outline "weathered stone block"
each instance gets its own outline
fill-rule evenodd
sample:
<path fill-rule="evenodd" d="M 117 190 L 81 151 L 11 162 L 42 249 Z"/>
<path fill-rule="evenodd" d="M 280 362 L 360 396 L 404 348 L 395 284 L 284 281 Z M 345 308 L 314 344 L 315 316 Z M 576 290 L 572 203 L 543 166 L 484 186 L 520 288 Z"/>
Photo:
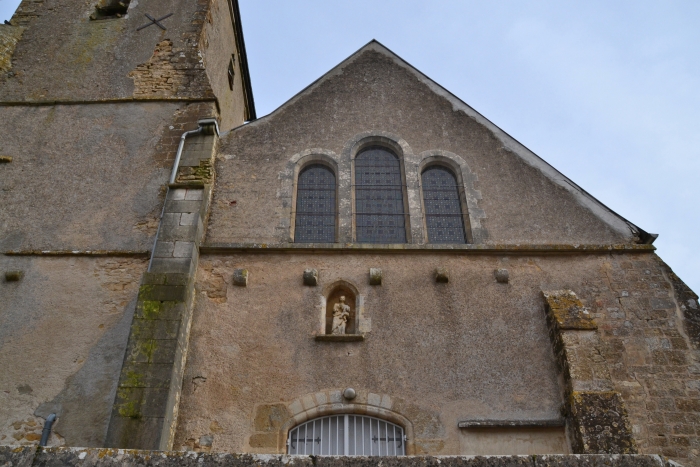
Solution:
<path fill-rule="evenodd" d="M 570 397 L 570 404 L 573 433 L 572 447 L 575 453 L 590 454 L 633 454 L 637 452 L 636 443 L 632 435 L 632 431 L 627 420 L 627 414 L 620 394 L 616 392 L 573 392 Z"/>
<path fill-rule="evenodd" d="M 234 269 L 233 274 L 233 284 L 239 286 L 247 286 L 249 275 L 247 269 Z"/>
<path fill-rule="evenodd" d="M 184 200 L 187 192 L 187 189 L 183 188 L 174 188 L 168 190 L 167 197 L 168 200 Z"/>
<path fill-rule="evenodd" d="M 131 329 L 130 340 L 145 340 L 154 339 L 158 340 L 177 339 L 180 325 L 180 320 L 143 319 L 135 317 L 132 323 Z"/>
<path fill-rule="evenodd" d="M 176 285 L 185 286 L 190 283 L 191 278 L 188 274 L 178 273 L 166 273 L 165 276 L 166 276 L 165 283 L 167 285 Z"/>
<path fill-rule="evenodd" d="M 164 421 L 162 417 L 155 418 L 145 417 L 130 417 L 118 415 L 111 418 L 105 446 L 117 448 L 121 447 L 158 446 Z M 69 448 L 52 448 L 52 451 L 42 450 L 36 461 L 42 461 L 41 465 L 51 466 L 90 465 L 113 465 L 113 461 L 102 460 L 104 450 L 96 450 L 92 457 L 92 462 L 85 462 L 79 457 L 82 453 L 76 447 L 74 451 Z"/>
<path fill-rule="evenodd" d="M 172 363 L 159 364 L 143 363 L 125 362 L 120 378 L 119 385 L 120 388 L 131 387 L 158 388 L 165 389 L 169 389 L 173 367 Z"/>
<path fill-rule="evenodd" d="M 156 243 L 155 248 L 153 252 L 153 257 L 173 257 L 173 251 L 175 246 L 174 242 L 160 241 Z"/>
<path fill-rule="evenodd" d="M 0 465 L 11 467 L 30 467 L 31 465 L 37 449 L 36 446 L 0 446 Z"/>
<path fill-rule="evenodd" d="M 435 281 L 438 283 L 448 283 L 449 281 L 449 272 L 448 268 L 440 267 L 435 270 Z"/>
<path fill-rule="evenodd" d="M 192 258 L 154 258 L 151 263 L 151 272 L 172 273 L 184 274 L 188 275 L 193 272 L 194 266 Z"/>
<path fill-rule="evenodd" d="M 17 270 L 12 270 L 14 271 L 6 271 L 5 274 L 5 281 L 10 282 L 20 281 L 23 277 L 25 272 Z"/>
<path fill-rule="evenodd" d="M 316 286 L 318 283 L 318 271 L 315 269 L 306 269 L 303 274 L 303 281 L 304 285 L 311 286 Z"/>
<path fill-rule="evenodd" d="M 167 200 L 165 204 L 165 213 L 190 213 L 199 212 L 202 204 L 201 201 L 177 200 Z"/>
<path fill-rule="evenodd" d="M 135 318 L 141 318 L 147 320 L 181 320 L 186 307 L 184 301 L 169 301 L 147 300 L 138 300 L 136 308 Z"/>
<path fill-rule="evenodd" d="M 285 421 L 286 422 L 291 416 L 285 404 L 272 404 L 268 405 L 262 405 L 258 406 L 256 412 L 254 420 L 255 431 L 262 432 L 277 432 Z"/>
<path fill-rule="evenodd" d="M 177 285 L 149 285 L 141 285 L 139 292 L 139 300 L 156 301 L 185 301 L 187 293 L 187 290 L 185 286 Z"/>
<path fill-rule="evenodd" d="M 188 188 L 186 196 L 185 194 L 185 200 L 202 200 L 204 191 L 203 189 L 189 189 Z"/>
<path fill-rule="evenodd" d="M 506 269 L 498 269 L 494 271 L 494 276 L 497 282 L 507 284 L 509 281 L 509 271 Z"/>
<path fill-rule="evenodd" d="M 195 248 L 194 242 L 188 241 L 176 241 L 173 248 L 172 255 L 173 257 L 182 258 L 190 258 L 193 256 L 193 252 Z"/>
<path fill-rule="evenodd" d="M 167 275 L 163 273 L 157 273 L 145 272 L 143 275 L 141 284 L 144 285 L 148 284 L 153 285 L 162 285 L 166 284 L 166 279 Z"/>
<path fill-rule="evenodd" d="M 256 448 L 270 448 L 276 451 L 277 445 L 277 440 L 278 436 L 277 433 L 266 433 L 262 434 L 258 433 L 251 436 L 250 439 L 250 446 Z"/>
<path fill-rule="evenodd" d="M 382 270 L 378 268 L 370 268 L 369 274 L 370 276 L 370 285 L 381 285 L 382 283 Z"/>
<path fill-rule="evenodd" d="M 161 229 L 159 234 L 158 241 L 195 241 L 198 234 L 198 224 L 196 225 L 174 225 Z"/>
<path fill-rule="evenodd" d="M 151 363 L 173 363 L 176 359 L 178 348 L 178 339 L 161 339 L 155 340 L 154 338 L 155 348 L 152 355 Z"/>
<path fill-rule="evenodd" d="M 556 291 L 542 291 L 547 303 L 548 316 L 554 326 L 560 330 L 596 330 L 597 326 L 590 313 L 583 305 L 574 292 L 567 290 L 560 290 Z"/>

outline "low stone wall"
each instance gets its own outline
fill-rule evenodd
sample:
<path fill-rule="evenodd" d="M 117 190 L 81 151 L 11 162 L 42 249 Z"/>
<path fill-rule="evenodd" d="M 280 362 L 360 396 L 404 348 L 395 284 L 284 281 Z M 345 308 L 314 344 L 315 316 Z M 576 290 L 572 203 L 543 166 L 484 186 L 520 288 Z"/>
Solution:
<path fill-rule="evenodd" d="M 335 457 L 233 454 L 229 453 L 201 453 L 181 451 L 149 451 L 106 449 L 68 448 L 49 448 L 0 446 L 0 467 L 24 467 L 39 466 L 43 467 L 76 466 L 178 466 L 287 467 L 345 467 L 349 466 L 418 467 L 506 467 L 514 466 L 533 467 L 681 467 L 679 464 L 656 455 L 589 455 L 471 456 L 467 457 L 451 456 L 432 457 L 428 456 L 382 457 Z"/>

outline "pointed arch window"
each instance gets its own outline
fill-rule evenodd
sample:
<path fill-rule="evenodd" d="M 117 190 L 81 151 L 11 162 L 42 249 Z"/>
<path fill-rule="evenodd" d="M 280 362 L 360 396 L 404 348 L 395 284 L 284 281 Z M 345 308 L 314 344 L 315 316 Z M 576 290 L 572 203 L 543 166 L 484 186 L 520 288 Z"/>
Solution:
<path fill-rule="evenodd" d="M 306 167 L 298 174 L 294 238 L 295 242 L 334 243 L 336 238 L 336 176 L 332 169 L 322 164 L 313 164 Z"/>
<path fill-rule="evenodd" d="M 449 168 L 438 165 L 433 165 L 422 171 L 421 182 L 424 201 L 425 219 L 429 243 L 466 243 L 465 221 L 460 196 L 460 192 L 456 177 Z"/>
<path fill-rule="evenodd" d="M 373 417 L 348 414 L 340 414 L 331 416 L 321 417 L 302 424 L 290 430 L 287 442 L 289 455 L 334 455 L 357 456 L 392 456 L 405 455 L 405 438 L 403 428 L 390 422 Z"/>
<path fill-rule="evenodd" d="M 371 146 L 361 151 L 355 158 L 355 204 L 356 238 L 359 243 L 406 243 L 406 229 L 405 208 L 401 170 L 401 163 L 397 156 L 386 148 L 379 146 Z"/>

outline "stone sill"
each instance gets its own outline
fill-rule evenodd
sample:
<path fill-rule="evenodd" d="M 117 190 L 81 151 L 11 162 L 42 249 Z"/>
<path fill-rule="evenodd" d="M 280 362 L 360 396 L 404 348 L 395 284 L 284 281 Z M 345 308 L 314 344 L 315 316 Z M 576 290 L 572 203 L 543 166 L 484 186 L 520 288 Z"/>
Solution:
<path fill-rule="evenodd" d="M 364 341 L 364 334 L 354 334 L 334 335 L 317 335 L 313 338 L 317 341 L 326 342 L 349 342 Z"/>
<path fill-rule="evenodd" d="M 220 254 L 225 253 L 262 251 L 279 252 L 355 252 L 368 251 L 374 253 L 379 251 L 399 253 L 404 252 L 451 252 L 469 254 L 500 254 L 504 253 L 515 254 L 564 254 L 579 253 L 583 254 L 621 252 L 652 252 L 657 249 L 652 245 L 642 244 L 475 244 L 378 244 L 356 243 L 281 243 L 277 244 L 257 243 L 205 243 L 200 246 L 200 254 Z"/>
<path fill-rule="evenodd" d="M 462 421 L 458 423 L 458 428 L 498 428 L 521 427 L 561 427 L 565 426 L 565 421 L 562 419 L 549 419 L 547 420 L 474 420 Z"/>

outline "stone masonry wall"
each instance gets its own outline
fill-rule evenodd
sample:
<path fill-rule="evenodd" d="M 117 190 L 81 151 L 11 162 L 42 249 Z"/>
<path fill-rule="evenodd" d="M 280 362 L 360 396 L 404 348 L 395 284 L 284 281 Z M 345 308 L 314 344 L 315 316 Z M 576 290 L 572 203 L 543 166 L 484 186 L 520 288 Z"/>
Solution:
<path fill-rule="evenodd" d="M 143 0 L 131 3 L 127 14 L 120 18 L 94 21 L 89 19 L 97 2 L 80 2 L 73 0 L 23 0 L 11 21 L 13 25 L 25 28 L 22 39 L 14 49 L 11 71 L 0 73 L 0 101 L 22 102 L 85 101 L 142 98 L 166 98 L 215 100 L 201 57 L 200 37 L 210 0 L 183 1 L 173 0 Z M 149 21 L 144 14 L 161 17 L 169 13 L 174 15 L 162 21 L 165 31 L 154 25 L 138 31 L 139 27 Z M 154 78 L 163 79 L 164 88 L 154 85 Z M 135 84 L 131 72 L 140 77 Z"/>
<path fill-rule="evenodd" d="M 528 356 L 519 339 L 553 353 L 549 340 L 535 339 L 529 326 L 545 326 L 545 305 L 541 290 L 574 289 L 597 324 L 596 339 L 578 335 L 579 357 L 603 366 L 604 386 L 580 389 L 598 391 L 601 397 L 620 393 L 638 452 L 665 455 L 691 466 L 698 465 L 698 352 L 691 348 L 671 281 L 655 253 L 639 253 L 560 256 L 489 256 L 413 253 L 376 254 L 369 252 L 350 254 L 287 252 L 283 254 L 252 252 L 245 254 L 204 256 L 199 271 L 191 355 L 186 372 L 176 446 L 201 447 L 204 438 L 209 449 L 266 452 L 284 449 L 277 438 L 266 448 L 242 443 L 243 439 L 253 440 L 256 404 L 285 404 L 318 391 L 349 386 L 406 400 L 435 414 L 439 430 L 427 430 L 422 448 L 431 453 L 458 454 L 456 425 L 460 419 L 538 417 L 556 417 L 560 404 L 538 413 L 532 403 L 543 400 L 543 375 L 538 375 L 538 396 L 516 390 L 525 376 L 534 377 L 545 362 Z M 363 343 L 314 344 L 318 298 L 331 283 L 341 278 L 355 284 L 364 296 L 365 316 L 371 320 L 371 329 Z M 303 287 L 300 274 L 307 267 L 319 268 L 319 288 Z M 442 289 L 430 279 L 438 264 L 450 269 L 450 282 Z M 381 286 L 367 286 L 368 268 L 381 267 L 385 279 Z M 235 267 L 249 270 L 247 287 L 234 286 L 231 281 Z M 509 284 L 496 284 L 492 271 L 506 267 L 510 273 Z M 441 355 L 439 362 L 423 362 L 422 355 Z M 497 365 L 507 359 L 509 370 L 500 373 Z M 436 348 L 437 336 L 450 346 Z M 422 389 L 422 380 L 429 379 L 431 389 Z M 439 375 L 455 375 L 450 384 Z M 507 334 L 512 325 L 519 329 L 519 334 Z M 460 329 L 460 336 L 449 337 L 452 329 Z M 496 393 L 509 387 L 513 394 Z M 580 401 L 580 407 L 590 406 L 591 401 Z M 557 387 L 561 398 L 565 388 Z M 480 368 L 471 378 L 470 370 Z"/>
<path fill-rule="evenodd" d="M 456 111 L 450 102 L 416 79 L 414 75 L 388 57 L 372 51 L 359 54 L 352 62 L 333 72 L 271 114 L 236 129 L 222 138 L 216 161 L 217 181 L 207 239 L 211 242 L 279 244 L 289 241 L 291 216 L 295 208 L 290 202 L 292 194 L 285 190 L 284 179 L 289 176 L 288 162 L 302 154 L 329 154 L 350 161 L 349 144 L 359 135 L 392 135 L 405 141 L 405 158 L 419 160 L 422 153 L 437 151 L 450 152 L 462 159 L 473 175 L 475 187 L 482 194 L 478 204 L 485 217 L 480 219 L 485 243 L 494 245 L 543 243 L 600 244 L 627 243 L 633 241 L 631 232 L 616 232 L 566 191 L 504 146 L 491 131 L 460 111 Z M 351 199 L 346 196 L 339 200 L 339 206 L 351 206 Z M 349 170 L 343 177 L 338 183 L 353 183 Z M 420 198 L 414 203 L 420 220 Z M 406 175 L 419 180 L 417 170 Z"/>
<path fill-rule="evenodd" d="M 84 446 L 103 446 L 109 416 L 138 290 L 139 281 L 148 261 L 146 257 L 100 257 L 68 256 L 46 257 L 1 255 L 0 260 L 0 420 L 0 444 L 26 445 L 38 443 L 44 421 L 49 414 L 56 413 L 58 417 L 49 443 Z M 19 281 L 7 282 L 4 277 L 8 270 L 22 271 L 23 277 Z"/>
<path fill-rule="evenodd" d="M 603 263 L 600 277 L 587 281 L 576 291 L 591 310 L 599 328 L 601 343 L 599 350 L 608 363 L 615 390 L 623 395 L 635 438 L 640 452 L 661 454 L 689 466 L 700 466 L 700 353 L 691 344 L 681 306 L 685 305 L 675 293 L 670 269 L 655 255 L 634 255 Z"/>

